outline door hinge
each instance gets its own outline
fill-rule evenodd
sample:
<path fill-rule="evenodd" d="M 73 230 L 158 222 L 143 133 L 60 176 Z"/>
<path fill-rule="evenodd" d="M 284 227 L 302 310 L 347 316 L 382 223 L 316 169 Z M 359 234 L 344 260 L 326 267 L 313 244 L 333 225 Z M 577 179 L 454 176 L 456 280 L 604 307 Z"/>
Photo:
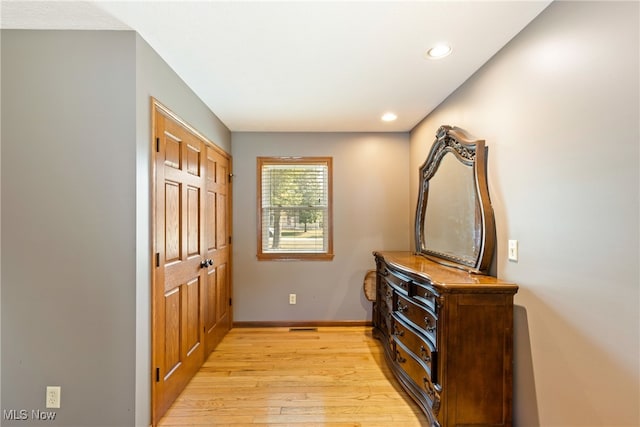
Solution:
<path fill-rule="evenodd" d="M 159 267 L 160 265 L 160 254 L 158 253 L 155 254 L 155 259 L 156 267 Z"/>
<path fill-rule="evenodd" d="M 228 178 L 228 182 L 231 182 L 234 175 L 232 174 L 234 173 L 229 173 Z"/>
<path fill-rule="evenodd" d="M 228 239 L 228 244 L 230 245 L 232 242 L 232 238 L 230 235 Z"/>
<path fill-rule="evenodd" d="M 156 382 L 160 382 L 160 368 L 158 368 L 160 367 L 156 368 Z"/>
<path fill-rule="evenodd" d="M 232 298 L 230 298 L 229 301 L 229 306 L 232 306 Z"/>
<path fill-rule="evenodd" d="M 156 138 L 156 152 L 159 152 L 160 150 L 160 138 Z"/>

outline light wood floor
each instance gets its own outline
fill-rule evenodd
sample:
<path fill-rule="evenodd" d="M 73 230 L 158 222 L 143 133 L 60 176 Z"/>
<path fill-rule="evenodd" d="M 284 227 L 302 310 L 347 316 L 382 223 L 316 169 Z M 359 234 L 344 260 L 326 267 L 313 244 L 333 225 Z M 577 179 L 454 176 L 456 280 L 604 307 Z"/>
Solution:
<path fill-rule="evenodd" d="M 309 426 L 363 426 L 406 427 L 427 425 L 426 419 L 389 373 L 380 343 L 371 336 L 371 327 L 322 327 L 315 331 L 291 331 L 287 328 L 238 328 L 230 331 L 160 422 L 159 426 L 218 426 L 222 425 Z"/>

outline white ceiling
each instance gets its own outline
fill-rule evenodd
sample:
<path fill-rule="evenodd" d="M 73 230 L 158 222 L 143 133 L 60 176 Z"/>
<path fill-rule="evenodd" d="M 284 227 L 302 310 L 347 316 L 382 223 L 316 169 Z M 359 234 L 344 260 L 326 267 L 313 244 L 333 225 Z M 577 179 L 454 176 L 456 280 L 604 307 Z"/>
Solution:
<path fill-rule="evenodd" d="M 1 28 L 56 29 L 133 29 L 143 37 L 225 124 L 231 131 L 408 131 L 458 87 L 542 11 L 551 1 L 168 1 L 44 1 L 0 0 Z M 438 61 L 424 58 L 425 51 L 440 41 L 453 46 L 453 54 Z M 386 111 L 394 111 L 399 118 L 393 123 L 383 123 L 379 117 Z"/>

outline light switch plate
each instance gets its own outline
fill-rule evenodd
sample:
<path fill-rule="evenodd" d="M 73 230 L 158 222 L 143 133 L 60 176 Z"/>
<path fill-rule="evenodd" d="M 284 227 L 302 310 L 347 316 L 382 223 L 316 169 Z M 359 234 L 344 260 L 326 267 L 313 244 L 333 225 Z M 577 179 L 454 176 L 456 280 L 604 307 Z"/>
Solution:
<path fill-rule="evenodd" d="M 518 260 L 518 241 L 516 240 L 509 240 L 508 243 L 508 260 L 513 261 L 517 262 Z"/>

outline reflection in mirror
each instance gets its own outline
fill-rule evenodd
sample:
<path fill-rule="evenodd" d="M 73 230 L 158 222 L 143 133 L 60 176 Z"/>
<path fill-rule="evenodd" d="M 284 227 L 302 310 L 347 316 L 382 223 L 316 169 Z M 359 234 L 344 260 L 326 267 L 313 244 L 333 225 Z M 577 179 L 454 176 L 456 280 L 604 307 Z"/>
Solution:
<path fill-rule="evenodd" d="M 473 173 L 473 168 L 458 161 L 452 153 L 446 153 L 442 158 L 436 174 L 429 180 L 429 190 L 423 228 L 424 232 L 423 240 L 431 251 L 453 257 L 458 257 L 467 263 L 474 263 L 480 247 L 479 219 Z"/>
<path fill-rule="evenodd" d="M 437 132 L 436 138 L 427 159 L 420 169 L 420 192 L 418 202 L 416 220 L 416 248 L 419 253 L 442 263 L 465 269 L 474 272 L 487 272 L 492 258 L 495 241 L 495 229 L 486 180 L 486 149 L 482 140 L 472 140 L 461 129 L 443 125 Z"/>

